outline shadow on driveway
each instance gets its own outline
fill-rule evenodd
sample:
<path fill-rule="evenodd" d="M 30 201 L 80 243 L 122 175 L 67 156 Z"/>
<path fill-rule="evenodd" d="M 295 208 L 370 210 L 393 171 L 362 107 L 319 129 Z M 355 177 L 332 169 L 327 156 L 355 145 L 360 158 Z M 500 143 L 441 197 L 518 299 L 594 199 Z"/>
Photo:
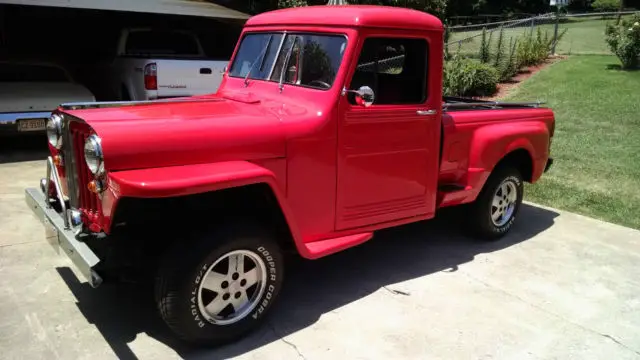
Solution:
<path fill-rule="evenodd" d="M 221 359 L 237 356 L 265 345 L 314 324 L 323 314 L 360 299 L 387 285 L 412 279 L 443 271 L 456 271 L 459 265 L 472 261 L 476 255 L 498 251 L 529 239 L 553 225 L 557 213 L 543 209 L 523 204 L 518 221 L 508 236 L 497 242 L 478 242 L 461 234 L 458 219 L 461 213 L 457 209 L 444 212 L 436 219 L 378 232 L 372 241 L 359 246 L 316 261 L 295 260 L 288 264 L 287 275 L 282 292 L 273 308 L 267 325 L 240 341 L 223 347 L 212 349 L 191 348 L 175 339 L 157 314 L 150 289 L 124 284 L 106 285 L 94 290 L 85 283 L 80 283 L 69 268 L 57 268 L 60 274 L 77 299 L 79 309 L 90 323 L 94 324 L 108 342 L 119 359 L 137 359 L 129 345 L 139 333 L 144 333 L 174 349 L 180 356 L 191 358 Z"/>

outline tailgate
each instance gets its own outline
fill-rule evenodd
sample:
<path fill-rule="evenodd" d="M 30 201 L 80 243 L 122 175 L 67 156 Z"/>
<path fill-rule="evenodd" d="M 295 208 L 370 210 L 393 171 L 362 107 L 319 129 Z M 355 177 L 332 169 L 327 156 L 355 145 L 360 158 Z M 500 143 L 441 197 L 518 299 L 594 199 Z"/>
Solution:
<path fill-rule="evenodd" d="M 155 60 L 157 67 L 158 97 L 164 97 L 187 96 L 207 94 L 216 92 L 221 82 L 224 71 L 227 61 L 191 60 L 170 60 Z"/>

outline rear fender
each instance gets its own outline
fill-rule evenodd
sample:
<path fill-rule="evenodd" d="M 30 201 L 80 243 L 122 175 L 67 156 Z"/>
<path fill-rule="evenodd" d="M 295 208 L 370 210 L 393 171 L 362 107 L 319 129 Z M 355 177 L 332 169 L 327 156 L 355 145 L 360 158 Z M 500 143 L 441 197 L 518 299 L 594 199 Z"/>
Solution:
<path fill-rule="evenodd" d="M 469 165 L 469 175 L 468 184 L 479 191 L 496 165 L 509 154 L 516 150 L 525 149 L 531 157 L 533 165 L 531 182 L 535 182 L 540 176 L 544 168 L 544 164 L 548 155 L 549 131 L 543 121 L 527 121 L 525 122 L 503 123 L 481 127 L 474 132 L 470 148 Z"/>
<path fill-rule="evenodd" d="M 147 199 L 167 198 L 206 193 L 232 188 L 258 184 L 266 184 L 270 188 L 282 211 L 297 249 L 303 256 L 307 249 L 303 245 L 290 208 L 273 172 L 261 166 L 245 161 L 229 161 L 216 163 L 122 171 L 110 173 L 108 177 L 109 183 L 106 197 L 111 197 L 109 206 L 103 208 L 109 209 L 109 214 L 105 213 L 110 223 L 115 211 L 117 200 L 124 197 Z"/>

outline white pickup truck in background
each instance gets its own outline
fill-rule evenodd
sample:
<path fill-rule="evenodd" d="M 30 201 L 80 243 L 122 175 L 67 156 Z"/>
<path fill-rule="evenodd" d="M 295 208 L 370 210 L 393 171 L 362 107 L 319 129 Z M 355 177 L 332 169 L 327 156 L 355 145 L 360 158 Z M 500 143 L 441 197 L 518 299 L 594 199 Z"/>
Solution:
<path fill-rule="evenodd" d="M 110 98 L 121 100 L 152 100 L 166 98 L 199 95 L 216 92 L 221 82 L 228 59 L 220 60 L 208 60 L 198 38 L 194 33 L 177 30 L 125 29 L 120 34 L 116 56 L 108 66 L 108 70 L 101 73 Z"/>

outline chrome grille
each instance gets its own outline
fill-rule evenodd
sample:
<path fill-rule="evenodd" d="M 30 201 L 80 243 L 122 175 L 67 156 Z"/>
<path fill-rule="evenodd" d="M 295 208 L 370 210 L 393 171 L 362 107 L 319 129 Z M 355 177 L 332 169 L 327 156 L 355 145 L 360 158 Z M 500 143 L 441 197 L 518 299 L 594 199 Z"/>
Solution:
<path fill-rule="evenodd" d="M 87 186 L 89 182 L 93 180 L 93 176 L 85 162 L 84 153 L 84 144 L 90 133 L 90 128 L 84 123 L 80 121 L 75 121 L 67 115 L 63 123 L 63 154 L 65 161 L 65 165 L 70 204 L 71 208 L 80 209 L 87 219 L 92 222 L 97 220 L 101 210 L 97 195 L 89 191 Z"/>
<path fill-rule="evenodd" d="M 97 202 L 97 196 L 88 190 L 87 186 L 89 182 L 93 180 L 93 176 L 86 164 L 84 156 L 84 146 L 86 139 L 90 136 L 88 129 L 81 126 L 73 127 L 70 130 L 72 136 L 73 146 L 75 150 L 75 157 L 77 161 L 75 168 L 77 175 L 79 187 L 78 189 L 79 201 L 79 208 L 91 214 L 87 215 L 95 215 L 98 209 Z"/>
<path fill-rule="evenodd" d="M 62 124 L 62 149 L 65 166 L 65 176 L 67 180 L 68 195 L 71 208 L 78 208 L 79 206 L 78 178 L 76 170 L 76 158 L 74 152 L 74 144 L 72 140 L 70 129 L 71 121 L 68 116 L 65 116 Z"/>

